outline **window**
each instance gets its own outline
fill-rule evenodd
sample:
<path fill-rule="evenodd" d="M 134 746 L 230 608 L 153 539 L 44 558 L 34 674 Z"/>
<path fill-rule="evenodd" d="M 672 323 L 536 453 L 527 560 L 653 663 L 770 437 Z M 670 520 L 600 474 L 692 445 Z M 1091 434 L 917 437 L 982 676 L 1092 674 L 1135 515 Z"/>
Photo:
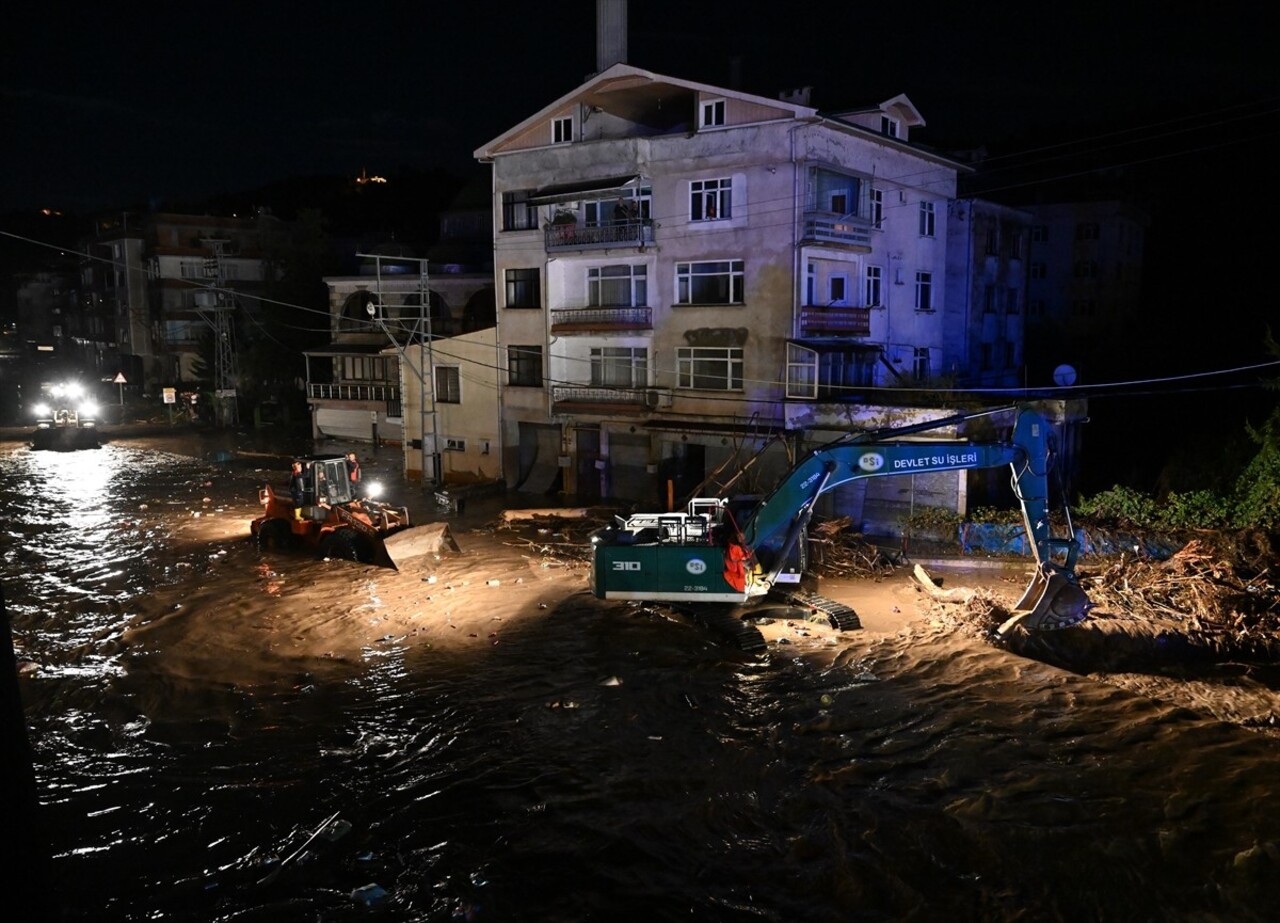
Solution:
<path fill-rule="evenodd" d="M 899 135 L 899 121 L 882 114 L 880 122 L 881 126 L 880 130 L 882 135 L 892 138 L 897 138 Z"/>
<path fill-rule="evenodd" d="M 536 268 L 516 268 L 505 270 L 505 304 L 507 308 L 541 308 L 540 270 Z"/>
<path fill-rule="evenodd" d="M 444 447 L 446 451 L 451 451 L 466 452 L 466 444 L 465 439 L 452 437 L 446 437 Z"/>
<path fill-rule="evenodd" d="M 1088 260 L 1081 260 L 1074 263 L 1073 272 L 1075 278 L 1088 279 L 1096 279 L 1099 275 L 1099 266 L 1096 261 Z"/>
<path fill-rule="evenodd" d="M 743 350 L 739 347 L 718 348 L 704 347 L 677 347 L 677 387 L 687 389 L 734 391 L 743 389 Z"/>
<path fill-rule="evenodd" d="M 1100 228 L 1098 223 L 1094 222 L 1083 222 L 1076 225 L 1076 240 L 1082 241 L 1087 240 L 1095 240 L 1099 239 L 1100 233 Z"/>
<path fill-rule="evenodd" d="M 706 221 L 731 218 L 732 207 L 731 178 L 694 181 L 690 183 L 690 221 Z"/>
<path fill-rule="evenodd" d="M 1040 261 L 1033 261 L 1030 266 L 1030 278 L 1034 280 L 1042 280 L 1047 278 L 1047 263 Z"/>
<path fill-rule="evenodd" d="M 571 116 L 552 119 L 552 143 L 559 144 L 572 142 L 573 138 L 573 120 Z"/>
<path fill-rule="evenodd" d="M 1035 317 L 1044 317 L 1046 310 L 1046 299 L 1035 299 L 1030 303 L 1029 315 Z"/>
<path fill-rule="evenodd" d="M 848 276 L 844 274 L 833 274 L 828 279 L 828 305 L 843 306 L 848 303 Z"/>
<path fill-rule="evenodd" d="M 676 263 L 677 294 L 676 304 L 742 304 L 744 300 L 744 260 L 730 260 L 726 261 Z"/>
<path fill-rule="evenodd" d="M 817 272 L 816 265 L 811 262 L 807 264 L 805 288 L 805 305 L 813 305 L 817 304 L 816 297 L 816 286 Z"/>
<path fill-rule="evenodd" d="M 1044 225 L 1034 225 L 1031 230 L 1031 238 L 1032 242 L 1042 243 L 1048 241 L 1048 228 Z"/>
<path fill-rule="evenodd" d="M 865 304 L 868 308 L 882 305 L 882 286 L 883 272 L 881 266 L 867 266 L 865 272 Z"/>
<path fill-rule="evenodd" d="M 786 398 L 814 399 L 817 395 L 817 353 L 813 350 L 796 344 L 788 343 L 787 348 Z"/>
<path fill-rule="evenodd" d="M 702 101 L 700 108 L 700 127 L 721 126 L 725 124 L 725 100 L 720 99 Z"/>
<path fill-rule="evenodd" d="M 933 310 L 932 295 L 932 272 L 915 272 L 915 310 L 926 311 Z"/>
<path fill-rule="evenodd" d="M 936 229 L 936 219 L 934 202 L 922 201 L 919 205 L 919 234 L 923 237 L 934 237 Z"/>
<path fill-rule="evenodd" d="M 981 343 L 981 362 L 980 371 L 990 371 L 993 366 L 993 344 L 989 343 Z"/>
<path fill-rule="evenodd" d="M 984 288 L 984 313 L 995 313 L 996 309 L 996 290 L 994 285 L 986 285 Z"/>
<path fill-rule="evenodd" d="M 457 366 L 437 366 L 434 370 L 434 378 L 435 400 L 441 403 L 461 403 L 460 386 L 460 372 Z"/>
<path fill-rule="evenodd" d="M 913 375 L 917 381 L 926 381 L 931 375 L 930 349 L 926 348 L 915 348 L 913 351 Z"/>
<path fill-rule="evenodd" d="M 1019 314 L 1020 304 L 1020 292 L 1018 288 L 1008 287 L 1005 292 L 1005 309 L 1007 314 L 1014 315 Z"/>
<path fill-rule="evenodd" d="M 1014 233 L 1010 239 L 1010 259 L 1020 260 L 1023 258 L 1024 244 L 1024 238 L 1022 233 Z"/>
<path fill-rule="evenodd" d="M 999 255 L 999 233 L 997 228 L 992 227 L 987 229 L 985 237 L 985 251 L 987 255 Z"/>
<path fill-rule="evenodd" d="M 647 267 L 643 265 L 627 265 L 623 264 L 589 268 L 587 272 L 588 305 L 594 307 L 638 307 L 647 305 Z"/>
<path fill-rule="evenodd" d="M 628 222 L 638 220 L 647 222 L 651 217 L 651 187 L 646 186 L 630 190 L 624 190 L 620 196 L 616 195 L 611 198 L 583 202 L 584 224 L 589 227 L 597 227 L 617 224 L 619 221 Z M 625 217 L 619 217 L 619 199 L 621 199 L 621 210 L 625 213 Z"/>
<path fill-rule="evenodd" d="M 590 349 L 591 386 L 633 389 L 646 387 L 647 383 L 647 348 L 609 347 L 599 347 Z"/>
<path fill-rule="evenodd" d="M 543 348 L 539 345 L 508 346 L 508 360 L 509 382 L 510 386 L 541 387 L 543 382 Z"/>
<path fill-rule="evenodd" d="M 869 193 L 871 226 L 876 229 L 882 229 L 883 225 L 883 191 L 878 189 L 871 189 Z"/>
<path fill-rule="evenodd" d="M 528 190 L 503 193 L 502 230 L 509 231 L 533 229 L 537 228 L 537 207 L 527 202 L 531 194 Z"/>

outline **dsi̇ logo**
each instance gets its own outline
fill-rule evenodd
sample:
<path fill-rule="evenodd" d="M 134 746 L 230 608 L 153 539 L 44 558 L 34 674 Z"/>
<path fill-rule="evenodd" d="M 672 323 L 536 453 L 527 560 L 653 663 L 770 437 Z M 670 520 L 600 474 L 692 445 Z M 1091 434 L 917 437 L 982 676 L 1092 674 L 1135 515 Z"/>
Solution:
<path fill-rule="evenodd" d="M 696 558 L 692 558 L 686 562 L 686 570 L 692 575 L 698 576 L 704 574 L 707 569 L 707 565 L 702 559 Z"/>
<path fill-rule="evenodd" d="M 884 458 L 881 454 L 873 452 L 867 452 L 858 458 L 858 467 L 863 470 L 869 472 L 879 471 L 883 468 L 885 463 Z"/>

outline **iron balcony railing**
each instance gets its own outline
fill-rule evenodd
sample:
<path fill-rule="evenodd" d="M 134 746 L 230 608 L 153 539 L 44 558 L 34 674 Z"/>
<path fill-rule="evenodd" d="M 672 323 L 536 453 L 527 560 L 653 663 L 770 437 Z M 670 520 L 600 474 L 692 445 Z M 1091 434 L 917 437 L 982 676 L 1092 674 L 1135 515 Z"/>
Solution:
<path fill-rule="evenodd" d="M 566 309 L 552 309 L 551 314 L 551 329 L 553 333 L 571 332 L 575 330 L 588 331 L 613 330 L 652 330 L 652 309 L 648 307 L 597 307 Z"/>
<path fill-rule="evenodd" d="M 640 220 L 628 220 L 591 225 L 571 224 L 549 224 L 544 227 L 545 245 L 547 251 L 615 248 L 624 247 L 644 247 L 653 243 L 653 226 L 651 222 Z"/>
<path fill-rule="evenodd" d="M 314 399 L 353 401 L 367 401 L 393 402 L 398 405 L 400 401 L 400 390 L 398 386 L 386 384 L 330 384 L 308 383 L 308 397 Z"/>
<path fill-rule="evenodd" d="M 800 324 L 801 336 L 811 336 L 826 335 L 866 337 L 871 335 L 871 309 L 866 307 L 828 306 L 803 306 L 800 311 Z"/>
<path fill-rule="evenodd" d="M 828 214 L 808 213 L 804 217 L 802 239 L 806 241 L 868 247 L 870 246 L 870 224 L 859 219 L 836 217 Z"/>
<path fill-rule="evenodd" d="M 625 405 L 648 409 L 669 408 L 672 402 L 672 394 L 669 389 L 649 388 L 615 388 L 591 386 L 552 386 L 552 404 L 592 404 Z"/>

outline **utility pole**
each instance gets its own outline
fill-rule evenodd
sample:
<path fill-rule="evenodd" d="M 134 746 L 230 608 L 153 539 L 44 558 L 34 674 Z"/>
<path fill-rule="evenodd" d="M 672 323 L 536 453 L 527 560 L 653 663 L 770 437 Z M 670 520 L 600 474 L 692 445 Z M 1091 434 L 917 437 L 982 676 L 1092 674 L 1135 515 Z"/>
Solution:
<path fill-rule="evenodd" d="M 199 311 L 201 318 L 212 328 L 215 354 L 214 386 L 215 410 L 218 425 L 225 427 L 238 425 L 238 411 L 236 385 L 238 378 L 234 337 L 233 313 L 235 309 L 235 301 L 225 290 L 225 240 L 205 240 L 215 254 L 205 262 L 205 276 L 214 280 L 214 290 L 203 293 L 205 308 Z"/>
<path fill-rule="evenodd" d="M 422 478 L 437 487 L 443 482 L 434 390 L 434 361 L 428 260 L 403 257 L 389 257 L 376 254 L 356 254 L 360 258 L 374 260 L 376 275 L 376 301 L 367 307 L 368 314 L 396 348 L 402 368 L 411 371 L 418 381 L 419 427 Z M 398 338 L 386 324 L 386 300 L 382 294 L 383 261 L 418 265 L 418 283 L 417 287 L 418 309 L 412 316 L 412 325 L 406 323 L 405 311 L 401 313 L 396 329 L 404 335 Z M 418 362 L 414 361 L 406 347 L 415 342 L 419 343 Z"/>

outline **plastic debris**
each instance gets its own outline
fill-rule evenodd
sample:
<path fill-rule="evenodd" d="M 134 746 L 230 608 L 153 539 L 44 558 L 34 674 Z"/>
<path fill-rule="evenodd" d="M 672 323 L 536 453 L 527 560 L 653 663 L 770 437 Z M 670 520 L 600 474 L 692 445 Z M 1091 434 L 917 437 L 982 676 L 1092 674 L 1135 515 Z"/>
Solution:
<path fill-rule="evenodd" d="M 366 906 L 372 906 L 380 902 L 388 897 L 388 892 L 376 883 L 370 883 L 354 890 L 351 894 L 351 898 L 356 901 L 362 903 Z"/>

